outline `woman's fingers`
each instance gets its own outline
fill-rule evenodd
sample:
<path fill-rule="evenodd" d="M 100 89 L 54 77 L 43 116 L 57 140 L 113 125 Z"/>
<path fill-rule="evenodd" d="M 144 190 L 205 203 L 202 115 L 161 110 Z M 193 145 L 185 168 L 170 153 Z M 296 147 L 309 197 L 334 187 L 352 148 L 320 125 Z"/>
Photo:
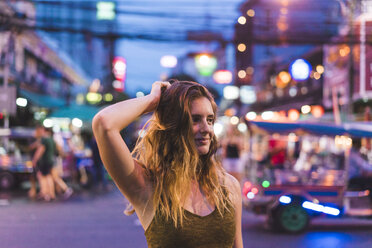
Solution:
<path fill-rule="evenodd" d="M 161 89 L 163 87 L 164 87 L 168 88 L 171 84 L 167 81 L 155 81 L 153 85 L 157 85 L 155 86 L 159 85 Z"/>
<path fill-rule="evenodd" d="M 171 84 L 169 82 L 165 81 L 166 82 L 162 82 L 161 87 L 161 93 L 163 93 Z"/>
<path fill-rule="evenodd" d="M 146 112 L 151 112 L 156 109 L 159 103 L 162 93 L 171 85 L 169 82 L 165 81 L 156 81 L 152 84 L 152 88 L 149 96 L 150 96 L 152 100 L 150 105 L 146 110 Z"/>
<path fill-rule="evenodd" d="M 164 87 L 166 90 L 171 84 L 167 81 L 155 81 L 152 86 L 152 90 L 151 91 L 160 97 L 160 95 L 163 91 Z"/>
<path fill-rule="evenodd" d="M 170 82 L 166 81 L 165 81 L 162 82 L 164 87 L 165 85 L 168 89 L 169 86 L 171 86 Z"/>

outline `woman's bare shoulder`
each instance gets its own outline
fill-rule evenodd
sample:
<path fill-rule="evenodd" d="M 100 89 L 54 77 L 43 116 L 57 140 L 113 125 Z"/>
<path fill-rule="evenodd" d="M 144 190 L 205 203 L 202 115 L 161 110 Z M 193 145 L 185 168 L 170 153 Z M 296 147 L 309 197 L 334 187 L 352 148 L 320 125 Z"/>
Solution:
<path fill-rule="evenodd" d="M 240 183 L 239 182 L 235 177 L 230 174 L 226 172 L 225 174 L 224 172 L 224 186 L 225 186 L 229 189 L 231 190 L 229 191 L 235 195 L 237 194 L 240 195 L 241 189 Z"/>

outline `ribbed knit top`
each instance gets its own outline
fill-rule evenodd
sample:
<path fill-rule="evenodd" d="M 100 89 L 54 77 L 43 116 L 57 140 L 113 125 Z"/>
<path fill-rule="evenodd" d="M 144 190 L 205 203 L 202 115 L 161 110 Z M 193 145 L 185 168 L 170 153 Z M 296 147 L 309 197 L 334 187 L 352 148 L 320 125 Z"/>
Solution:
<path fill-rule="evenodd" d="M 230 248 L 233 246 L 235 235 L 235 213 L 234 209 L 231 205 L 228 212 L 226 209 L 221 216 L 217 209 L 205 216 L 199 216 L 184 209 L 185 215 L 184 222 L 182 227 L 175 227 L 173 222 L 171 219 L 167 220 L 157 212 L 145 233 L 145 234 L 149 248 Z"/>

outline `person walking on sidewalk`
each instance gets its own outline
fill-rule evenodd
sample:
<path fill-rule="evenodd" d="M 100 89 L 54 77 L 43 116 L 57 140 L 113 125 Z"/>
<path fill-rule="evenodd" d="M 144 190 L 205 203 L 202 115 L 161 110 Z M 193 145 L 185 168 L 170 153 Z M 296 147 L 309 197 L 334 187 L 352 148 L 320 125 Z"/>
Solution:
<path fill-rule="evenodd" d="M 216 161 L 217 141 L 213 131 L 217 108 L 213 98 L 207 89 L 198 83 L 174 80 L 171 84 L 167 82 L 154 82 L 150 95 L 120 102 L 102 110 L 94 117 L 92 125 L 102 159 L 107 170 L 124 196 L 129 200 L 132 208 L 126 210 L 126 214 L 136 213 L 145 231 L 148 247 L 211 247 L 215 248 L 236 247 L 243 248 L 241 226 L 242 204 L 240 185 L 238 181 L 224 170 L 220 162 Z M 132 154 L 120 135 L 120 131 L 142 115 L 154 111 L 152 117 L 145 126 L 144 135 L 137 143 Z"/>
<path fill-rule="evenodd" d="M 51 170 L 53 166 L 54 162 L 54 149 L 53 140 L 47 136 L 46 132 L 45 127 L 41 125 L 37 125 L 35 131 L 35 137 L 40 140 L 37 144 L 35 152 L 32 159 L 33 168 L 37 168 L 37 173 L 36 173 L 39 183 L 40 187 L 40 191 L 39 198 L 40 198 L 46 201 L 50 201 L 55 199 L 55 192 L 53 179 L 51 175 Z"/>
<path fill-rule="evenodd" d="M 92 152 L 92 156 L 94 171 L 94 186 L 98 189 L 100 189 L 104 191 L 108 189 L 107 184 L 107 180 L 106 180 L 104 167 L 99 152 L 97 142 L 94 136 L 90 139 L 89 144 L 89 146 Z"/>
<path fill-rule="evenodd" d="M 68 199 L 73 193 L 73 189 L 69 187 L 68 186 L 62 178 L 61 175 L 63 172 L 62 158 L 63 152 L 62 146 L 58 144 L 54 138 L 53 131 L 51 128 L 46 128 L 46 136 L 52 140 L 54 149 L 54 161 L 53 166 L 51 170 L 51 175 L 53 179 L 53 181 L 56 187 L 54 188 L 62 190 L 62 196 L 64 199 Z"/>

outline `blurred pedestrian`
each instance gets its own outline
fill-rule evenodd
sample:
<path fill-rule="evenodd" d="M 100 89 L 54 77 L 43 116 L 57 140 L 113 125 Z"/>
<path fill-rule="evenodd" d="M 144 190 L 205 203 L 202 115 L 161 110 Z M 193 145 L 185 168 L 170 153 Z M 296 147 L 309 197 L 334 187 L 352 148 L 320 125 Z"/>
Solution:
<path fill-rule="evenodd" d="M 286 148 L 287 146 L 286 141 L 280 136 L 275 134 L 269 139 L 268 144 L 268 148 L 270 179 L 269 177 L 270 182 L 274 183 L 275 184 L 280 184 L 281 182 L 280 176 L 281 172 L 284 168 L 285 163 L 286 159 L 286 152 L 287 154 Z"/>
<path fill-rule="evenodd" d="M 53 131 L 51 128 L 47 128 L 46 131 L 46 137 L 50 138 L 52 140 L 54 149 L 54 161 L 53 166 L 51 170 L 51 175 L 53 179 L 53 181 L 55 185 L 55 189 L 59 188 L 62 192 L 64 200 L 65 199 L 69 198 L 73 193 L 73 189 L 69 187 L 68 186 L 64 181 L 62 178 L 63 169 L 62 166 L 62 160 L 63 150 L 60 144 L 57 143 L 54 138 Z"/>
<path fill-rule="evenodd" d="M 38 182 L 37 175 L 37 170 L 38 172 L 37 164 L 33 169 L 29 179 L 30 183 L 30 188 L 28 192 L 28 197 L 32 199 L 36 199 L 37 195 L 37 180 Z M 32 142 L 27 148 L 27 150 L 31 155 L 31 157 L 33 157 L 36 149 L 38 146 L 40 142 L 40 139 L 38 138 Z"/>
<path fill-rule="evenodd" d="M 54 163 L 54 152 L 55 154 L 53 140 L 46 135 L 45 127 L 41 125 L 37 125 L 35 132 L 35 137 L 41 140 L 37 143 L 37 147 L 32 159 L 33 168 L 37 167 L 37 176 L 39 183 L 40 189 L 40 193 L 39 197 L 46 201 L 50 201 L 55 199 L 55 192 L 53 179 L 51 173 L 52 168 Z"/>
<path fill-rule="evenodd" d="M 243 248 L 241 229 L 242 200 L 239 182 L 225 171 L 219 162 L 215 158 L 217 147 L 217 141 L 213 131 L 217 108 L 213 98 L 206 88 L 197 83 L 185 81 L 173 81 L 173 83 L 165 82 L 155 82 L 149 95 L 139 98 L 127 100 L 108 107 L 100 111 L 93 119 L 93 129 L 104 164 L 120 190 L 133 206 L 132 212 L 127 209 L 126 213 L 136 213 L 144 229 L 148 247 L 233 247 Z M 132 155 L 121 137 L 120 131 L 143 114 L 154 111 L 153 115 L 145 129 L 144 134 L 137 144 Z"/>
<path fill-rule="evenodd" d="M 239 131 L 235 125 L 230 125 L 227 127 L 227 131 L 224 137 L 221 141 L 222 151 L 222 159 L 223 157 L 222 163 L 227 172 L 236 178 L 240 183 L 243 177 L 243 164 L 241 160 L 241 156 L 243 148 L 243 139 L 242 135 Z"/>
<path fill-rule="evenodd" d="M 105 170 L 100 156 L 98 147 L 97 142 L 94 136 L 93 136 L 90 141 L 89 145 L 92 152 L 92 156 L 94 169 L 94 180 L 95 186 L 99 189 L 106 190 L 107 188 L 107 181 L 105 175 Z"/>

